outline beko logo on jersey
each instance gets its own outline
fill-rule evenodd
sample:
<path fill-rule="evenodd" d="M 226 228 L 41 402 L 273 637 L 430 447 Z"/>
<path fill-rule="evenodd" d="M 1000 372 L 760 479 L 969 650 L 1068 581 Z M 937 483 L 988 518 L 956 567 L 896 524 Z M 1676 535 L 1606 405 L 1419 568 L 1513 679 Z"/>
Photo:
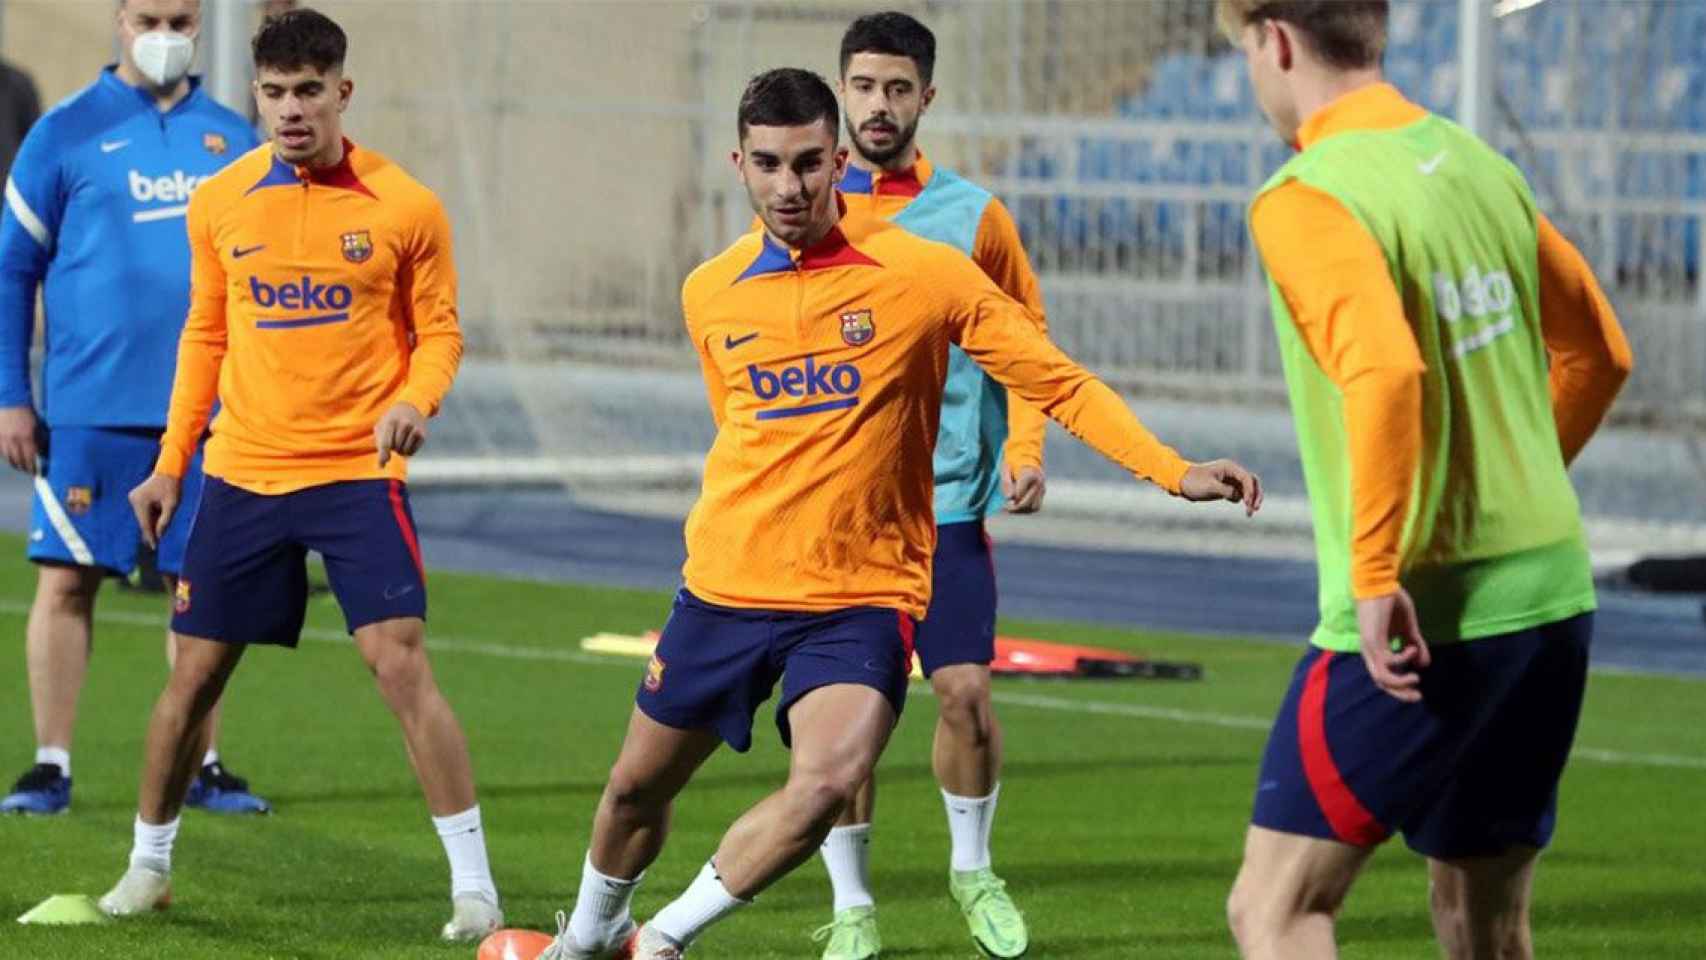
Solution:
<path fill-rule="evenodd" d="M 754 394 L 762 401 L 772 401 L 784 398 L 829 398 L 804 405 L 765 409 L 757 413 L 757 419 L 762 420 L 790 417 L 853 407 L 858 403 L 857 393 L 863 380 L 859 371 L 853 364 L 819 364 L 815 357 L 807 356 L 801 364 L 785 366 L 773 372 L 750 364 L 746 368 Z"/>
<path fill-rule="evenodd" d="M 134 199 L 143 203 L 186 203 L 195 189 L 210 177 L 190 175 L 181 170 L 177 170 L 168 175 L 157 177 L 149 177 L 132 168 L 128 173 L 130 192 Z"/>
<path fill-rule="evenodd" d="M 256 326 L 261 329 L 285 329 L 320 325 L 348 321 L 354 291 L 347 285 L 318 283 L 311 276 L 305 275 L 298 279 L 275 284 L 264 281 L 259 276 L 251 276 L 249 280 L 251 299 L 256 307 L 265 310 L 299 311 L 307 315 L 277 315 L 257 317 Z"/>

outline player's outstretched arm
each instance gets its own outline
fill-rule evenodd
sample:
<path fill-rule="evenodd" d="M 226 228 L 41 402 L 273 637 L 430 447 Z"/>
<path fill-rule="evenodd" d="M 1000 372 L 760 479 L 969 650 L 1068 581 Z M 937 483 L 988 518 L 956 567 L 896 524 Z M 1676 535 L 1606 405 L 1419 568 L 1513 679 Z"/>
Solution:
<path fill-rule="evenodd" d="M 128 496 L 145 542 L 152 548 L 157 548 L 179 504 L 181 493 L 181 481 L 179 477 L 156 472 L 131 491 Z"/>
<path fill-rule="evenodd" d="M 1539 300 L 1542 333 L 1551 359 L 1549 375 L 1553 409 L 1565 464 L 1572 462 L 1596 430 L 1634 366 L 1632 350 L 1610 304 L 1584 258 L 1543 215 L 1538 220 L 1539 252 Z"/>
<path fill-rule="evenodd" d="M 1227 500 L 1244 503 L 1249 515 L 1260 507 L 1260 483 L 1254 474 L 1232 461 L 1220 460 L 1193 465 L 1153 436 L 1112 389 L 1073 361 L 1039 331 L 1023 306 L 1001 291 L 966 257 L 946 253 L 930 263 L 931 288 L 947 300 L 941 306 L 949 321 L 950 336 L 991 376 L 1095 449 L 1138 476 L 1193 501 Z"/>

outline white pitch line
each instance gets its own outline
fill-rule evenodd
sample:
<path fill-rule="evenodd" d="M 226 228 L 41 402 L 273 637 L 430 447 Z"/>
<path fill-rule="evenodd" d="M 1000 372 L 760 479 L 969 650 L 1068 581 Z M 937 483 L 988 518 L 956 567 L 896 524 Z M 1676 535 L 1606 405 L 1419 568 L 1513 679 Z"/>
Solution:
<path fill-rule="evenodd" d="M 1271 718 L 1150 706 L 1136 703 L 1063 698 L 998 690 L 992 695 L 995 703 L 1058 712 L 1122 717 L 1263 732 L 1271 728 Z M 575 663 L 585 665 L 634 667 L 632 657 L 596 654 L 573 650 L 521 646 L 434 635 L 427 644 L 431 650 L 448 653 L 467 653 L 522 661 Z M 1706 770 L 1706 757 L 1669 754 L 1632 753 L 1576 745 L 1571 758 L 1614 765 Z M 127 625 L 164 628 L 166 617 L 123 611 L 97 611 L 96 621 Z M 346 632 L 308 627 L 301 632 L 304 639 L 322 643 L 350 644 Z M 11 600 L 0 600 L 0 614 L 27 615 L 30 606 Z"/>

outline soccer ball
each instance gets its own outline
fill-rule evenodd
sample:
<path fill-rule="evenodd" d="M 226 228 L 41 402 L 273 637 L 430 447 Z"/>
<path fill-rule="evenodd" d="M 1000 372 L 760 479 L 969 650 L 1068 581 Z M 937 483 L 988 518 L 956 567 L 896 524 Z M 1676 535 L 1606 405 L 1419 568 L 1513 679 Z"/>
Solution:
<path fill-rule="evenodd" d="M 534 960 L 553 943 L 553 937 L 541 932 L 522 929 L 503 929 L 491 934 L 482 941 L 477 952 L 477 960 Z"/>

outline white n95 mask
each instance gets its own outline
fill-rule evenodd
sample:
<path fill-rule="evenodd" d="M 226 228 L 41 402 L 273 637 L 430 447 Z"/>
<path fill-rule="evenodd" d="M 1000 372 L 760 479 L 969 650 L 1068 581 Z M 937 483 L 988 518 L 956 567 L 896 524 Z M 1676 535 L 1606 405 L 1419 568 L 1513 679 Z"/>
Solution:
<path fill-rule="evenodd" d="M 137 35 L 131 49 L 133 60 L 138 70 L 157 87 L 171 87 L 188 74 L 194 55 L 194 41 L 189 36 L 171 31 L 151 31 Z"/>

